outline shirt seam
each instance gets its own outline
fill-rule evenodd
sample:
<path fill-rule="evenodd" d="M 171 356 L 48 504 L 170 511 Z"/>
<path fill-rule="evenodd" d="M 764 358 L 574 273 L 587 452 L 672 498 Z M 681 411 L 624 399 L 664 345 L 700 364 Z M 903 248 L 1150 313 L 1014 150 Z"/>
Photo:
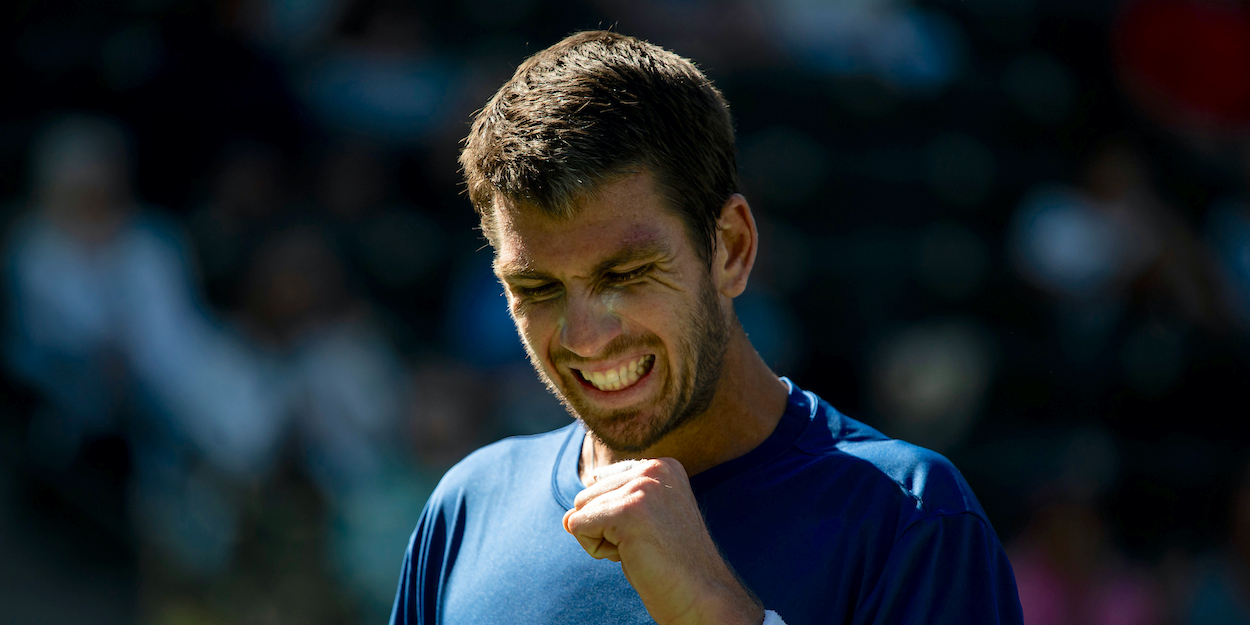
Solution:
<path fill-rule="evenodd" d="M 926 507 L 926 516 L 913 520 L 897 534 L 891 547 L 891 554 L 895 545 L 914 528 L 923 522 L 950 517 L 961 516 L 971 516 L 992 533 L 992 527 L 989 526 L 988 521 L 975 511 L 971 510 L 950 511 L 938 510 L 928 510 Z M 921 502 L 922 507 L 925 505 Z"/>

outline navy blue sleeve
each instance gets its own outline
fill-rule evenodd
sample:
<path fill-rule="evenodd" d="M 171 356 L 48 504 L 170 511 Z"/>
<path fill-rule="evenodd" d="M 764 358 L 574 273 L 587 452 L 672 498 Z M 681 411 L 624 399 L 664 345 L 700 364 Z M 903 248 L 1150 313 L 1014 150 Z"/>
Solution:
<path fill-rule="evenodd" d="M 972 513 L 958 513 L 930 517 L 914 522 L 897 538 L 877 583 L 863 597 L 856 611 L 855 625 L 1021 625 L 1023 619 L 1014 577 L 1008 560 L 997 537 L 981 517 Z"/>
<path fill-rule="evenodd" d="M 429 499 L 411 538 L 405 554 L 398 587 L 389 625 L 436 625 L 438 617 L 443 590 L 457 555 L 464 531 L 464 500 L 462 496 L 451 498 L 441 497 L 438 490 Z"/>

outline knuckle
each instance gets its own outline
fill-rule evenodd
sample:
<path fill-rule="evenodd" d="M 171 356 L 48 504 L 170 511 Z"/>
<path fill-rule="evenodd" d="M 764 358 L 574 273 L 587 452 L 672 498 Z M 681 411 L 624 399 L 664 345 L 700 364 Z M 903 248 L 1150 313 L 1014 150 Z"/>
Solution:
<path fill-rule="evenodd" d="M 651 494 L 663 489 L 663 481 L 655 477 L 647 475 L 640 475 L 630 482 L 630 488 L 633 501 L 640 502 L 644 498 Z"/>
<path fill-rule="evenodd" d="M 688 479 L 684 466 L 676 459 L 667 457 L 648 460 L 642 469 L 641 474 L 650 477 L 654 478 L 666 483 Z"/>
<path fill-rule="evenodd" d="M 663 475 L 672 471 L 672 469 L 669 463 L 676 461 L 669 458 L 659 458 L 655 459 L 649 459 L 641 466 L 641 474 L 648 476 L 656 476 Z"/>
<path fill-rule="evenodd" d="M 643 506 L 647 495 L 646 487 L 636 479 L 629 484 L 627 492 L 624 495 L 618 502 L 618 514 L 623 515 L 628 515 L 634 511 L 636 507 Z"/>

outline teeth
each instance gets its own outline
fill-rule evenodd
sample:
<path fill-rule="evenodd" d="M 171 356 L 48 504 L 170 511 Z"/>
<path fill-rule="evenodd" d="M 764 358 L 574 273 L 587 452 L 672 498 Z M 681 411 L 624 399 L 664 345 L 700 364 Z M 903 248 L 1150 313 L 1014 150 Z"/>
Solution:
<path fill-rule="evenodd" d="M 636 383 L 640 377 L 646 373 L 654 361 L 654 355 L 648 355 L 622 365 L 617 369 L 610 369 L 605 372 L 583 372 L 583 376 L 594 386 L 600 390 L 607 391 L 614 391 L 629 387 Z"/>

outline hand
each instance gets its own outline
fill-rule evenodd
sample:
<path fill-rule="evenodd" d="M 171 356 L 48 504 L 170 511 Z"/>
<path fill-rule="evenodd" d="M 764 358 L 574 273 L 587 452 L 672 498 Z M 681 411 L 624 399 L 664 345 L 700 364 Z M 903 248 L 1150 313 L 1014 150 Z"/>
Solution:
<path fill-rule="evenodd" d="M 599 472 L 597 481 L 577 495 L 574 508 L 564 515 L 564 526 L 592 557 L 620 562 L 627 580 L 635 588 L 653 619 L 660 625 L 727 625 L 737 623 L 759 625 L 764 619 L 763 609 L 737 579 L 712 540 L 692 492 L 684 467 L 673 458 L 621 462 Z"/>

